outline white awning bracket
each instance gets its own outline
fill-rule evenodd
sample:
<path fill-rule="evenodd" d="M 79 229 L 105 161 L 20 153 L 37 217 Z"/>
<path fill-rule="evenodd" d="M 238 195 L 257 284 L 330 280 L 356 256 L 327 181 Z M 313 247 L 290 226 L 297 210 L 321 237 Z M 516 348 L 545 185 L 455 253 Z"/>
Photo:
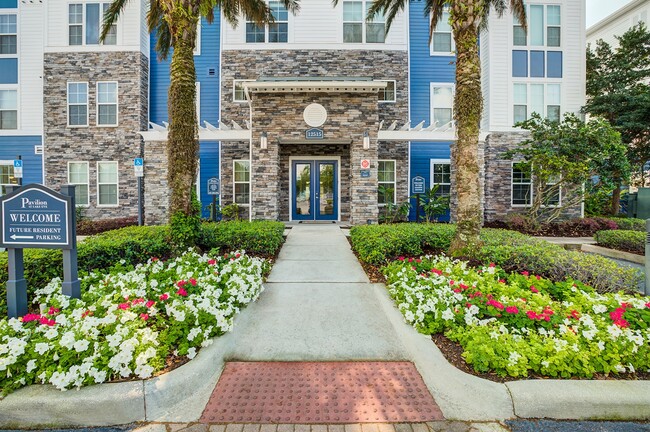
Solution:
<path fill-rule="evenodd" d="M 245 129 L 232 120 L 232 127 L 220 121 L 219 128 L 204 120 L 204 123 L 205 127 L 199 126 L 199 140 L 204 141 L 249 141 L 251 138 L 251 131 L 249 126 Z M 145 142 L 150 141 L 166 141 L 168 137 L 168 122 L 162 122 L 162 125 L 151 122 L 149 122 L 149 130 L 139 132 Z"/>

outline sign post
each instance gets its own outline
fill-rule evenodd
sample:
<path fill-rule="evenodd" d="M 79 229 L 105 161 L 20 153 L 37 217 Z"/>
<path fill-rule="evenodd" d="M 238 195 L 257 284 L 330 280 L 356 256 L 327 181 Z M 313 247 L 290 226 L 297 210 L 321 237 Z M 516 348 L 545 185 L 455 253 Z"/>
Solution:
<path fill-rule="evenodd" d="M 217 222 L 217 213 L 216 209 L 217 203 L 217 198 L 219 194 L 220 185 L 219 178 L 215 177 L 208 179 L 207 184 L 208 195 L 212 196 L 212 221 Z"/>
<path fill-rule="evenodd" d="M 416 222 L 420 222 L 420 194 L 426 193 L 425 180 L 422 176 L 417 176 L 412 179 L 411 188 L 411 192 L 416 195 Z"/>
<path fill-rule="evenodd" d="M 8 249 L 8 266 L 7 297 L 9 318 L 27 314 L 27 285 L 24 275 L 23 248 L 50 248 L 63 250 L 64 279 L 62 286 L 62 293 L 80 299 L 80 282 L 78 278 L 76 241 L 75 202 L 75 185 L 64 185 L 61 194 L 39 184 L 31 184 L 23 187 L 8 186 L 6 195 L 0 198 L 0 246 Z"/>
<path fill-rule="evenodd" d="M 141 226 L 143 225 L 143 198 L 142 196 L 143 192 L 142 183 L 142 179 L 144 175 L 144 167 L 143 158 L 134 158 L 134 171 L 137 178 L 138 200 L 138 225 Z"/>

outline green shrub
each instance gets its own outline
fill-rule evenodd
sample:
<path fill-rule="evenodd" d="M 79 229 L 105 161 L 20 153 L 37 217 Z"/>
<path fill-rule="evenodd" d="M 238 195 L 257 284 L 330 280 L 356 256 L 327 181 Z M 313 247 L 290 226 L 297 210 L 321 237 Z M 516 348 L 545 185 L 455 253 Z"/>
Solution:
<path fill-rule="evenodd" d="M 646 221 L 643 219 L 616 217 L 617 218 L 611 217 L 610 220 L 614 221 L 617 225 L 619 230 L 626 230 L 641 231 L 646 232 Z"/>
<path fill-rule="evenodd" d="M 169 231 L 167 227 L 127 227 L 87 238 L 78 244 L 78 264 L 80 273 L 110 268 L 121 260 L 125 260 L 127 264 L 134 265 L 145 262 L 151 257 L 168 258 L 171 254 L 171 246 L 169 240 Z M 62 277 L 62 254 L 61 250 L 36 249 L 25 249 L 24 254 L 25 277 L 28 285 L 28 299 L 31 299 L 33 290 L 43 287 L 55 277 Z M 0 254 L 0 316 L 6 315 L 6 282 L 8 278 L 8 265 L 7 252 Z"/>
<path fill-rule="evenodd" d="M 203 250 L 219 249 L 221 251 L 237 249 L 246 251 L 253 254 L 274 255 L 282 245 L 283 241 L 284 224 L 280 222 L 268 221 L 255 221 L 251 222 L 243 221 L 229 221 L 217 223 L 203 223 L 201 229 L 201 233 L 198 244 Z"/>
<path fill-rule="evenodd" d="M 595 237 L 597 244 L 604 247 L 637 253 L 642 254 L 645 252 L 645 247 L 646 233 L 632 230 L 611 230 L 607 231 L 600 231 L 596 233 Z"/>
<path fill-rule="evenodd" d="M 484 245 L 478 254 L 466 258 L 478 260 L 484 263 L 495 263 L 508 271 L 517 272 L 527 271 L 555 281 L 562 281 L 568 278 L 579 280 L 591 286 L 600 292 L 609 292 L 621 290 L 634 291 L 642 277 L 641 273 L 634 269 L 620 266 L 615 262 L 604 257 L 566 250 L 560 246 L 513 231 L 496 229 L 483 229 L 480 235 Z M 362 260 L 372 264 L 379 265 L 399 256 L 420 256 L 424 250 L 444 251 L 448 248 L 455 231 L 455 226 L 450 224 L 398 224 L 396 225 L 376 225 L 353 227 L 351 231 L 351 242 L 354 249 Z"/>

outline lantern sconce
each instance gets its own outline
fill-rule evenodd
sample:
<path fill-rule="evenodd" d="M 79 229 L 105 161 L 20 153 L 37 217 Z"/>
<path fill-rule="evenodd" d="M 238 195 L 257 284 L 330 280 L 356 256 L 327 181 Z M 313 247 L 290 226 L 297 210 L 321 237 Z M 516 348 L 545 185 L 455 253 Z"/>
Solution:
<path fill-rule="evenodd" d="M 261 149 L 267 149 L 268 143 L 268 137 L 266 132 L 262 132 L 261 135 L 260 141 L 260 145 Z"/>
<path fill-rule="evenodd" d="M 366 130 L 363 135 L 363 149 L 369 149 L 370 147 L 370 139 L 369 132 Z"/>

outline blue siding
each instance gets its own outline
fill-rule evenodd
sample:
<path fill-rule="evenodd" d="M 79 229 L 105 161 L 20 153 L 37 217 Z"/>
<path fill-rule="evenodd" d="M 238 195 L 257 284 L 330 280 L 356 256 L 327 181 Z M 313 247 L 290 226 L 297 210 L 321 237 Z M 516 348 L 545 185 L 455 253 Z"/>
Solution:
<path fill-rule="evenodd" d="M 18 84 L 18 58 L 4 58 L 0 60 L 0 84 Z"/>
<path fill-rule="evenodd" d="M 216 125 L 219 121 L 220 73 L 220 16 L 216 10 L 214 22 L 209 25 L 204 18 L 201 24 L 201 53 L 194 58 L 197 80 L 200 84 L 200 120 Z M 168 121 L 167 96 L 170 81 L 169 74 L 171 55 L 164 61 L 159 60 L 155 50 L 156 36 L 151 34 L 151 41 L 150 115 L 150 121 L 160 124 L 163 121 Z M 206 218 L 210 212 L 204 208 L 212 202 L 211 197 L 207 195 L 207 179 L 213 177 L 219 177 L 219 146 L 217 142 L 201 142 L 200 151 L 200 188 L 202 205 L 204 209 L 203 214 Z"/>
<path fill-rule="evenodd" d="M 34 146 L 42 144 L 41 136 L 0 136 L 0 160 L 14 160 L 20 155 L 23 161 L 23 184 L 36 183 L 43 183 L 42 159 L 42 155 L 36 155 Z"/>
<path fill-rule="evenodd" d="M 425 183 L 427 190 L 431 188 L 431 178 L 430 168 L 431 166 L 430 159 L 450 159 L 450 148 L 451 142 L 438 142 L 436 143 L 411 143 L 409 148 L 410 156 L 410 164 L 409 183 L 414 176 L 421 176 L 425 178 Z M 411 200 L 411 211 L 409 215 L 409 220 L 415 221 L 416 217 L 416 201 L 413 197 Z M 445 221 L 450 220 L 448 216 L 439 219 Z M 423 214 L 421 209 L 421 214 Z"/>

